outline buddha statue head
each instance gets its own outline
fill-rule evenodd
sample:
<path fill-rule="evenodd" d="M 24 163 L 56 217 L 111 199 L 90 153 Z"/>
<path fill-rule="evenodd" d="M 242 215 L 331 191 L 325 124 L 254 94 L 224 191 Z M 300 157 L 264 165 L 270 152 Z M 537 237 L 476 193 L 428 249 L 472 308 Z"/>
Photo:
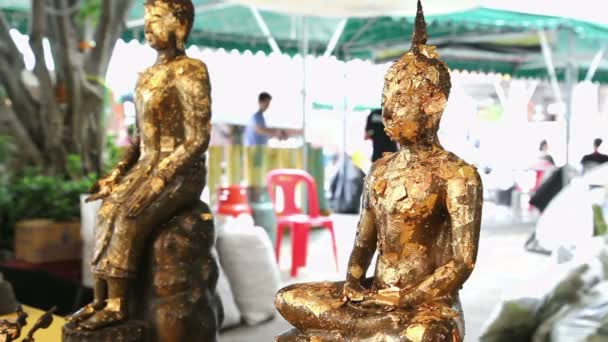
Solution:
<path fill-rule="evenodd" d="M 185 50 L 185 44 L 193 24 L 194 18 L 194 8 L 191 0 L 146 0 L 144 5 L 145 15 L 145 33 L 146 39 L 152 48 L 159 51 L 162 50 L 175 49 L 182 52 Z"/>
<path fill-rule="evenodd" d="M 426 25 L 420 1 L 418 3 L 414 33 L 410 50 L 392 65 L 386 74 L 383 95 L 383 118 L 385 129 L 390 138 L 403 146 L 415 144 L 432 145 L 436 142 L 440 119 L 447 102 L 451 86 L 449 71 L 446 64 L 440 60 L 435 46 L 426 45 L 427 37 Z"/>

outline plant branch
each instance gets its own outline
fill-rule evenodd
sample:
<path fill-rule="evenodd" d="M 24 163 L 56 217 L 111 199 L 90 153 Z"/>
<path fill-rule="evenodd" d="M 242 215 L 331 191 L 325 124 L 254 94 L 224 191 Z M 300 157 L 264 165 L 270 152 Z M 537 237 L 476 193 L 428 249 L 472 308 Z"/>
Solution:
<path fill-rule="evenodd" d="M 18 75 L 26 68 L 22 56 L 9 33 L 9 27 L 2 13 L 0 11 L 0 85 L 4 86 L 8 96 L 10 98 L 14 108 L 20 115 L 21 123 L 34 139 L 34 143 L 42 144 L 42 139 L 40 139 L 41 125 L 37 115 L 37 104 L 30 92 L 25 86 Z"/>
<path fill-rule="evenodd" d="M 11 65 L 20 69 L 24 69 L 25 67 L 22 54 L 19 51 L 12 38 L 9 33 L 10 29 L 2 12 L 0 12 L 0 60 L 3 59 Z"/>
<path fill-rule="evenodd" d="M 46 25 L 45 0 L 32 0 L 31 9 L 31 16 L 30 45 L 35 57 L 35 61 L 34 72 L 38 78 L 41 89 L 41 104 L 39 113 L 44 120 L 43 125 L 47 126 L 47 133 L 45 140 L 48 147 L 55 152 L 47 157 L 51 160 L 51 164 L 59 166 L 63 163 L 62 156 L 62 152 L 64 148 L 62 144 L 63 128 L 63 114 L 59 108 L 55 96 L 54 86 L 47 66 L 45 60 L 43 44 L 43 35 Z"/>
<path fill-rule="evenodd" d="M 25 158 L 36 164 L 41 164 L 43 160 L 41 152 L 34 143 L 32 138 L 19 119 L 15 114 L 12 107 L 0 103 L 0 116 L 4 117 L 12 129 L 12 134 L 20 147 L 21 154 L 20 155 Z"/>
<path fill-rule="evenodd" d="M 85 64 L 85 69 L 88 74 L 97 76 L 104 77 L 111 57 L 111 53 L 117 40 L 124 29 L 128 13 L 133 1 L 131 0 L 116 0 L 112 1 L 102 1 L 102 5 L 100 17 L 98 23 L 97 29 L 94 35 L 95 42 L 95 46 L 87 57 Z"/>
<path fill-rule="evenodd" d="M 82 92 L 81 82 L 83 71 L 82 61 L 76 45 L 76 36 L 72 27 L 67 0 L 54 0 L 55 7 L 61 15 L 58 15 L 59 41 L 63 48 L 62 59 L 62 63 L 65 79 L 64 78 L 68 106 L 66 111 L 66 115 L 71 122 L 71 133 L 77 148 L 80 149 L 79 154 L 83 154 L 82 138 L 84 133 L 80 128 L 80 123 L 82 119 L 82 113 L 79 112 L 81 105 L 83 93 Z"/>

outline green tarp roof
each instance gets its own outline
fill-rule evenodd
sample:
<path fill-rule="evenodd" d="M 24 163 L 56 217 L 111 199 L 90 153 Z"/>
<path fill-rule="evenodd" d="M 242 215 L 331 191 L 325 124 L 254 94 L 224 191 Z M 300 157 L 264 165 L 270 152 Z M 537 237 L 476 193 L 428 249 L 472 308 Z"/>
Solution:
<path fill-rule="evenodd" d="M 608 26 L 561 18 L 503 11 L 485 8 L 478 8 L 469 11 L 427 17 L 430 43 L 438 46 L 440 52 L 451 68 L 474 71 L 506 73 L 518 77 L 546 77 L 547 73 L 537 33 L 540 29 L 545 31 L 553 50 L 553 56 L 558 76 L 562 78 L 563 68 L 569 60 L 577 61 L 579 79 L 583 79 L 594 56 L 608 40 Z M 248 7 L 210 0 L 194 0 L 198 9 L 190 44 L 216 48 L 272 52 L 268 42 L 251 11 Z M 379 17 L 375 18 L 352 18 L 348 19 L 334 52 L 339 58 L 346 59 L 360 58 L 381 61 L 395 58 L 408 49 L 413 26 L 413 17 Z M 300 21 L 288 15 L 265 11 L 259 11 L 283 53 L 297 54 L 299 45 Z M 307 22 L 310 53 L 322 55 L 342 18 L 306 17 Z M 0 9 L 5 12 L 13 25 L 22 31 L 26 31 L 29 1 L 0 0 Z M 142 1 L 136 1 L 130 14 L 131 27 L 124 34 L 124 39 L 143 39 L 143 27 L 135 25 L 143 16 Z M 608 82 L 608 61 L 603 61 L 594 77 L 595 81 Z M 574 42 L 570 50 L 570 35 Z"/>

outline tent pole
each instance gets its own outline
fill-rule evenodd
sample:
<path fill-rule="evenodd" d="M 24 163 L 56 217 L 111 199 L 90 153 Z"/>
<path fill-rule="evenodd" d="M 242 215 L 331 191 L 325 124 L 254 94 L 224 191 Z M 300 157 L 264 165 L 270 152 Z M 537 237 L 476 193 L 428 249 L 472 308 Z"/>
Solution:
<path fill-rule="evenodd" d="M 556 98 L 557 102 L 561 103 L 563 102 L 562 95 L 557 78 L 556 73 L 555 66 L 553 62 L 553 58 L 551 48 L 548 42 L 545 31 L 541 30 L 537 32 L 540 40 L 543 55 L 553 91 Z"/>
<path fill-rule="evenodd" d="M 576 63 L 576 59 L 574 54 L 575 50 L 575 40 L 576 38 L 574 32 L 568 30 L 566 31 L 568 44 L 568 57 L 565 72 L 565 86 L 566 108 L 566 166 L 571 162 L 570 148 L 571 132 L 571 122 L 573 111 L 573 92 L 578 80 L 578 69 Z"/>
<path fill-rule="evenodd" d="M 273 52 L 276 53 L 281 54 L 281 51 L 277 43 L 269 29 L 265 21 L 261 15 L 258 9 L 253 6 L 249 6 L 250 10 L 254 17 L 265 38 L 266 38 Z"/>
<path fill-rule="evenodd" d="M 303 150 L 303 164 L 304 170 L 308 171 L 308 145 L 306 140 L 307 132 L 307 95 L 307 73 L 306 58 L 309 53 L 308 30 L 306 17 L 302 16 L 301 19 L 300 31 L 301 29 L 299 52 L 302 58 L 302 86 L 301 90 L 302 110 L 302 128 Z"/>
<path fill-rule="evenodd" d="M 347 20 L 346 18 L 341 20 L 336 29 L 329 42 L 324 54 L 324 57 L 328 57 L 331 56 L 344 30 L 348 19 Z"/>
<path fill-rule="evenodd" d="M 493 83 L 493 85 L 495 89 L 496 94 L 502 107 L 505 108 L 507 104 L 507 97 L 504 88 L 502 87 L 501 80 L 499 79 L 495 79 Z"/>
<path fill-rule="evenodd" d="M 340 159 L 342 160 L 342 190 L 346 186 L 347 166 L 347 148 L 346 150 L 347 142 L 347 124 L 349 109 L 349 102 L 347 89 L 348 89 L 348 70 L 347 62 L 342 62 L 344 69 L 343 79 L 344 83 L 344 90 L 342 124 L 342 146 L 341 150 L 342 154 Z"/>
<path fill-rule="evenodd" d="M 585 78 L 586 83 L 587 82 L 591 82 L 602 60 L 608 46 L 608 45 L 604 44 L 601 48 L 596 54 L 593 59 L 591 63 Z"/>

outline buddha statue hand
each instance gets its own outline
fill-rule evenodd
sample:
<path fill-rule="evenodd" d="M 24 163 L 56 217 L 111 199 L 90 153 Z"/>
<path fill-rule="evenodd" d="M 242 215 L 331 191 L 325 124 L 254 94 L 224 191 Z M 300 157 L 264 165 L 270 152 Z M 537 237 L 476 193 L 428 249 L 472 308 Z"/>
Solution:
<path fill-rule="evenodd" d="M 111 194 L 113 187 L 117 184 L 117 179 L 114 174 L 110 174 L 109 176 L 101 178 L 94 184 L 90 190 L 91 195 L 85 199 L 85 202 L 90 202 L 105 198 L 106 197 Z"/>
<path fill-rule="evenodd" d="M 396 307 L 401 306 L 401 299 L 400 290 L 397 288 L 390 288 L 386 289 L 382 289 L 371 293 L 367 295 L 361 303 L 362 306 L 385 306 Z"/>
<path fill-rule="evenodd" d="M 344 301 L 348 301 L 359 302 L 364 300 L 369 294 L 370 290 L 364 288 L 360 283 L 348 281 L 344 283 L 343 290 Z"/>
<path fill-rule="evenodd" d="M 407 291 L 402 290 L 400 295 L 399 302 L 399 307 L 410 307 L 415 306 L 424 302 L 423 292 L 416 288 L 412 289 L 408 289 Z"/>

